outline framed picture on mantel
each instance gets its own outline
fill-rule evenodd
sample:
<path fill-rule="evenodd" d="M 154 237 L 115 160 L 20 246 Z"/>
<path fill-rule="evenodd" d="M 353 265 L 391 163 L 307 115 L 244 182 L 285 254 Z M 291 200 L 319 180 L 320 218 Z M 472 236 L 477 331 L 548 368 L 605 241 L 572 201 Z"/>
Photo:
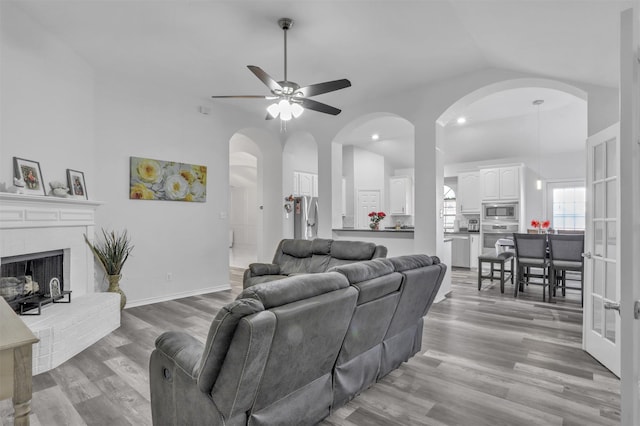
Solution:
<path fill-rule="evenodd" d="M 46 195 L 40 167 L 39 163 L 35 161 L 14 157 L 14 176 L 24 182 L 24 194 L 37 195 Z"/>
<path fill-rule="evenodd" d="M 83 172 L 70 169 L 67 169 L 67 175 L 69 191 L 73 198 L 88 199 L 87 191 Z"/>

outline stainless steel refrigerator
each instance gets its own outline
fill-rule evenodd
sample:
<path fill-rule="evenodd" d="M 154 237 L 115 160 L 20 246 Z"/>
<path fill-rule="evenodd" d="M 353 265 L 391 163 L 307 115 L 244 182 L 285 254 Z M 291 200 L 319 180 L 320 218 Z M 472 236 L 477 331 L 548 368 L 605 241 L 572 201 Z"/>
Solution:
<path fill-rule="evenodd" d="M 294 197 L 294 239 L 300 239 L 311 240 L 317 238 L 317 231 L 318 227 L 317 223 L 318 215 L 318 198 L 316 197 L 304 196 Z"/>

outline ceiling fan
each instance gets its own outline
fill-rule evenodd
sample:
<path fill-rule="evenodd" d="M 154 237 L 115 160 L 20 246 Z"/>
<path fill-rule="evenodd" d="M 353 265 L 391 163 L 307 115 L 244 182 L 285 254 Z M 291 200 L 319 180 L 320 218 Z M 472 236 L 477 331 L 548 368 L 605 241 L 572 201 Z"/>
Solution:
<path fill-rule="evenodd" d="M 273 119 L 279 116 L 282 121 L 286 121 L 299 117 L 305 109 L 312 110 L 337 116 L 342 110 L 311 99 L 310 97 L 346 88 L 351 86 L 351 82 L 346 79 L 335 80 L 301 87 L 296 83 L 287 79 L 287 31 L 293 26 L 293 20 L 288 18 L 280 18 L 277 23 L 284 32 L 284 81 L 276 81 L 258 66 L 248 65 L 249 70 L 265 84 L 271 90 L 271 95 L 212 96 L 212 98 L 268 99 L 277 101 L 267 108 L 267 120 Z"/>

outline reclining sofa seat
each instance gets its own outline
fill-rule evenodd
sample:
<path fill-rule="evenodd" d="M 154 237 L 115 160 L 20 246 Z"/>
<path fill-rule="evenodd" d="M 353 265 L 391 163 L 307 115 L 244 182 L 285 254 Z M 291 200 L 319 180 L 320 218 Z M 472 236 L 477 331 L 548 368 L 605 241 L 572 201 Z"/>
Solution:
<path fill-rule="evenodd" d="M 243 288 L 247 288 L 253 285 L 280 279 L 294 274 L 317 273 L 325 272 L 336 266 L 362 261 L 387 257 L 387 248 L 383 246 L 378 246 L 371 242 L 334 240 L 317 238 L 313 240 L 282 239 L 277 247 L 271 264 L 261 263 L 252 263 L 245 272 L 243 278 Z"/>
<path fill-rule="evenodd" d="M 417 353 L 421 349 L 424 319 L 436 296 L 446 274 L 447 266 L 441 262 L 437 256 L 417 255 L 409 255 L 389 259 L 395 270 L 403 275 L 403 287 L 399 301 L 383 341 L 381 365 L 378 375 L 378 381 Z"/>
<path fill-rule="evenodd" d="M 205 345 L 184 332 L 166 332 L 158 338 L 150 362 L 150 378 L 152 417 L 154 425 L 232 425 L 315 424 L 418 352 L 422 341 L 423 317 L 432 303 L 447 269 L 436 257 L 414 255 L 387 259 L 381 259 L 340 266 L 327 273 L 298 275 L 245 289 L 235 301 L 222 308 L 213 321 Z"/>
<path fill-rule="evenodd" d="M 336 267 L 331 270 L 345 275 L 351 285 L 358 290 L 357 304 L 334 369 L 334 391 L 332 408 L 337 409 L 414 355 L 420 350 L 422 340 L 423 320 L 439 289 L 446 271 L 446 265 L 440 263 L 439 258 L 423 255 L 413 255 L 386 259 L 379 259 Z"/>
<path fill-rule="evenodd" d="M 235 301 L 224 307 L 213 320 L 205 345 L 186 333 L 173 331 L 162 334 L 156 341 L 156 349 L 151 353 L 150 374 L 152 417 L 154 425 L 233 425 L 314 424 L 330 414 L 332 399 L 332 371 L 355 307 L 358 294 L 343 275 L 334 272 L 323 274 L 311 274 L 287 278 L 271 283 L 255 286 L 242 292 Z"/>

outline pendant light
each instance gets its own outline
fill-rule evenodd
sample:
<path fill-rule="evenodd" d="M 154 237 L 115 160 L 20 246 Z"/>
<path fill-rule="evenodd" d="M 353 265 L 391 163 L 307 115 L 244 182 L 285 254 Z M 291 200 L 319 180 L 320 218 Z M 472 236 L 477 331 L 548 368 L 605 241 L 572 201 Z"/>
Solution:
<path fill-rule="evenodd" d="M 533 105 L 537 107 L 537 140 L 538 162 L 538 178 L 536 181 L 536 190 L 542 190 L 541 169 L 541 148 L 540 125 L 540 107 L 544 102 L 544 100 L 539 99 L 533 101 Z"/>

